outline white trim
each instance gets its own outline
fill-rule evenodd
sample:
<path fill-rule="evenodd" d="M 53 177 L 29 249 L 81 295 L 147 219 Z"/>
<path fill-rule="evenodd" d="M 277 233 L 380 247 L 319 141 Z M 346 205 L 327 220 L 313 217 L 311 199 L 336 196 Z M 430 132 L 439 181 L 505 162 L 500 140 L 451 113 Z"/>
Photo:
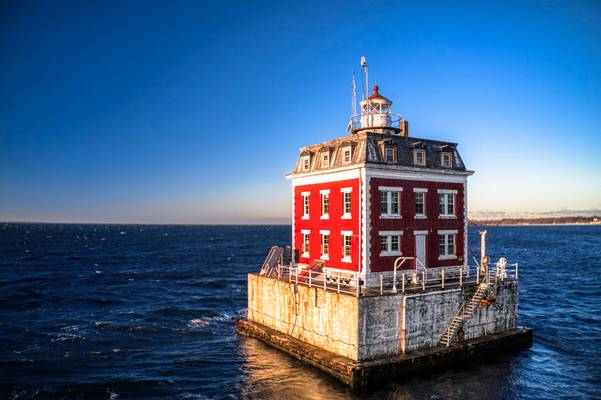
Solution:
<path fill-rule="evenodd" d="M 323 235 L 330 235 L 330 230 L 320 230 L 320 234 Z"/>
<path fill-rule="evenodd" d="M 309 197 L 311 193 L 310 191 L 304 191 L 300 193 L 301 195 L 301 197 Z"/>
<path fill-rule="evenodd" d="M 457 219 L 456 215 L 439 215 L 439 219 Z"/>
<path fill-rule="evenodd" d="M 414 235 L 427 235 L 429 233 L 428 230 L 415 230 L 413 231 Z"/>
<path fill-rule="evenodd" d="M 417 214 L 419 215 L 415 215 L 414 218 L 414 219 L 418 219 L 423 220 L 427 219 L 427 216 L 422 214 Z"/>
<path fill-rule="evenodd" d="M 403 190 L 403 188 L 401 187 L 383 186 L 378 186 L 378 190 L 383 191 L 391 191 L 402 192 Z"/>
<path fill-rule="evenodd" d="M 344 230 L 340 232 L 342 236 L 352 236 L 353 234 L 353 232 L 352 231 Z"/>
<path fill-rule="evenodd" d="M 302 252 L 301 257 L 305 258 L 309 258 L 310 256 L 310 254 L 308 253 L 303 253 Z"/>
<path fill-rule="evenodd" d="M 442 255 L 438 257 L 438 260 L 446 260 L 457 259 L 457 255 Z"/>
<path fill-rule="evenodd" d="M 380 236 L 396 236 L 403 235 L 403 231 L 379 231 L 378 234 Z"/>
<path fill-rule="evenodd" d="M 416 166 L 426 166 L 427 161 L 426 160 L 426 153 L 425 149 L 413 149 L 413 164 Z M 422 163 L 417 163 L 417 158 L 416 154 L 421 152 L 422 156 Z"/>
<path fill-rule="evenodd" d="M 454 235 L 458 234 L 458 230 L 437 230 L 437 233 L 440 235 Z"/>
<path fill-rule="evenodd" d="M 412 168 L 408 170 L 395 170 L 392 166 L 386 169 L 383 165 L 376 168 L 370 168 L 367 172 L 367 176 L 377 178 L 389 178 L 403 180 L 416 180 L 449 183 L 463 183 L 467 180 L 467 176 L 471 175 L 473 171 L 463 172 L 453 171 L 453 173 L 434 172 L 421 169 Z"/>
<path fill-rule="evenodd" d="M 348 145 L 341 147 L 341 163 L 345 164 L 349 164 L 352 163 L 353 157 L 352 151 L 352 147 L 351 145 Z M 345 154 L 347 151 L 348 149 L 349 155 L 349 161 L 345 161 Z"/>
<path fill-rule="evenodd" d="M 402 219 L 402 216 L 399 214 L 381 214 L 380 219 Z"/>
<path fill-rule="evenodd" d="M 320 216 L 320 220 L 329 220 L 329 214 L 324 214 Z"/>
<path fill-rule="evenodd" d="M 360 170 L 355 164 L 351 167 L 348 167 L 325 171 L 320 171 L 315 173 L 299 175 L 288 175 L 287 177 L 292 183 L 293 187 L 321 183 L 325 183 L 359 178 Z"/>
<path fill-rule="evenodd" d="M 301 218 L 301 220 L 309 220 L 310 218 L 310 217 L 307 213 L 305 216 L 304 214 Z"/>
<path fill-rule="evenodd" d="M 320 258 L 322 260 L 329 260 L 329 254 L 327 255 L 321 255 Z"/>
<path fill-rule="evenodd" d="M 447 189 L 439 189 L 438 188 L 437 193 L 442 194 L 457 194 L 458 192 L 457 190 Z"/>
<path fill-rule="evenodd" d="M 369 232 L 371 232 L 370 225 L 370 210 L 369 193 L 370 184 L 366 169 L 362 167 L 360 180 L 361 188 L 360 187 L 362 197 L 361 202 L 362 206 L 360 211 L 359 226 L 361 230 L 362 239 L 360 245 L 361 252 L 362 256 L 364 277 L 371 272 L 370 257 L 370 247 L 371 238 Z"/>
<path fill-rule="evenodd" d="M 330 189 L 322 189 L 324 190 L 320 190 L 320 194 L 330 194 Z"/>
<path fill-rule="evenodd" d="M 311 232 L 311 230 L 305 229 L 301 229 L 301 234 L 310 234 Z"/>
<path fill-rule="evenodd" d="M 341 187 L 340 192 L 345 193 L 351 193 L 352 191 L 352 187 L 344 187 L 346 188 L 342 188 Z"/>
<path fill-rule="evenodd" d="M 413 188 L 413 192 L 420 193 L 427 193 L 428 191 L 428 189 L 426 188 Z"/>
<path fill-rule="evenodd" d="M 469 254 L 468 249 L 468 212 L 467 205 L 468 207 L 467 200 L 467 178 L 463 185 L 463 196 L 464 205 L 463 209 L 464 213 L 464 253 L 463 251 L 464 267 L 467 268 L 468 266 L 468 259 L 467 255 Z"/>
<path fill-rule="evenodd" d="M 352 261 L 351 257 L 343 257 L 341 260 L 341 262 L 348 263 L 352 263 Z"/>
<path fill-rule="evenodd" d="M 352 215 L 350 213 L 346 213 L 341 216 L 341 219 L 346 220 L 352 219 Z"/>

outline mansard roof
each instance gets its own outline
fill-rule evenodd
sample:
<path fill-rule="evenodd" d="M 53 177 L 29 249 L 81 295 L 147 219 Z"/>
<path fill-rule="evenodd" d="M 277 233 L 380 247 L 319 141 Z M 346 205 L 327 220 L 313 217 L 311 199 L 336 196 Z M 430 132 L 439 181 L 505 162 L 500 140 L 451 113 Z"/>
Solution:
<path fill-rule="evenodd" d="M 434 170 L 440 172 L 472 172 L 467 170 L 457 149 L 457 144 L 449 142 L 379 133 L 379 132 L 364 131 L 351 135 L 321 143 L 300 148 L 300 155 L 296 163 L 294 170 L 290 175 L 303 174 L 318 171 L 330 170 L 357 165 L 390 167 L 402 169 L 411 169 Z M 313 157 L 327 148 L 332 151 L 328 167 L 322 167 L 319 162 L 314 162 Z M 425 151 L 425 165 L 415 165 L 414 160 L 414 151 L 417 149 Z M 451 152 L 453 161 L 451 167 L 443 167 L 441 158 L 442 152 Z M 385 160 L 385 147 L 392 147 L 396 149 L 395 162 Z M 351 161 L 346 163 L 343 157 L 343 149 L 351 147 Z M 302 170 L 301 158 L 311 157 L 309 170 Z"/>

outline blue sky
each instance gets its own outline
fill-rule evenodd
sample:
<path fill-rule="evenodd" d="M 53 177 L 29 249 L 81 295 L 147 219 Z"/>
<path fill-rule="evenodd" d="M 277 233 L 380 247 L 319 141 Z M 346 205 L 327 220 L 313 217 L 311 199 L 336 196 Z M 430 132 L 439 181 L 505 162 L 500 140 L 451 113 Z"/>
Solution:
<path fill-rule="evenodd" d="M 289 214 L 289 184 L 283 176 L 292 169 L 299 147 L 343 136 L 350 110 L 350 82 L 352 69 L 358 71 L 360 56 L 367 56 L 371 79 L 381 87 L 381 93 L 394 101 L 394 110 L 410 121 L 410 135 L 458 142 L 465 163 L 477 172 L 469 182 L 470 211 L 493 215 L 601 210 L 601 2 L 431 2 L 298 2 L 55 2 L 3 2 L 0 14 L 0 220 L 21 221 L 220 223 L 285 221 Z"/>

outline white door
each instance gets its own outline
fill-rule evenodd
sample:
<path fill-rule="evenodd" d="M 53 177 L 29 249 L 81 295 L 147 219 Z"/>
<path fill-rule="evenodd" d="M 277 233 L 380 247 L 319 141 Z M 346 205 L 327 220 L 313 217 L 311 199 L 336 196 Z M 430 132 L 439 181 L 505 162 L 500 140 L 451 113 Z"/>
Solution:
<path fill-rule="evenodd" d="M 426 264 L 426 234 L 415 234 L 416 255 L 416 259 L 419 261 L 416 266 L 418 270 L 423 269 Z"/>

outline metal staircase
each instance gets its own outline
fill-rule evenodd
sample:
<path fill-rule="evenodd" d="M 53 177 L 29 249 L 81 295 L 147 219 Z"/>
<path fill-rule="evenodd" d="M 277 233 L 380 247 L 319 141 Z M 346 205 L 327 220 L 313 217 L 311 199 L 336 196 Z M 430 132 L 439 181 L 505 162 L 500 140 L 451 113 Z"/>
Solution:
<path fill-rule="evenodd" d="M 284 252 L 284 248 L 277 246 L 273 246 L 270 251 L 265 261 L 262 266 L 260 271 L 260 275 L 269 276 L 274 275 L 276 266 L 282 264 Z"/>
<path fill-rule="evenodd" d="M 442 337 L 439 344 L 444 347 L 448 347 L 452 341 L 457 331 L 464 321 L 471 316 L 478 305 L 483 298 L 486 291 L 490 285 L 490 283 L 485 281 L 479 284 L 478 288 L 472 297 L 468 302 L 464 303 L 449 325 Z"/>

